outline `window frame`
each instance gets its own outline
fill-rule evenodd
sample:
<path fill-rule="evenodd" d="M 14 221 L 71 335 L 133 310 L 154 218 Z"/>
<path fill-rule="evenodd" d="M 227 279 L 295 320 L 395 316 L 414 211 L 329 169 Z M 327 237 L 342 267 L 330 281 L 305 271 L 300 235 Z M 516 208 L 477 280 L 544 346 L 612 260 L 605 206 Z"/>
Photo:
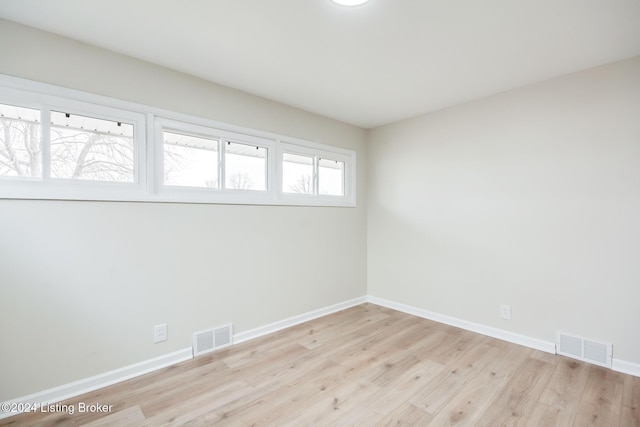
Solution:
<path fill-rule="evenodd" d="M 307 144 L 302 145 L 294 142 L 280 142 L 278 153 L 278 164 L 282 166 L 284 153 L 313 157 L 313 194 L 293 193 L 285 192 L 283 188 L 283 169 L 281 166 L 278 171 L 278 196 L 289 203 L 305 205 L 319 202 L 325 204 L 333 206 L 348 206 L 355 205 L 355 154 L 348 150 L 336 149 L 331 150 L 316 148 Z M 338 161 L 344 163 L 344 172 L 343 183 L 344 195 L 325 195 L 319 194 L 319 159 L 325 159 Z"/>
<path fill-rule="evenodd" d="M 273 195 L 274 172 L 276 167 L 275 162 L 276 145 L 275 141 L 264 138 L 186 122 L 163 117 L 156 117 L 154 121 L 155 136 L 154 141 L 155 161 L 154 198 L 164 201 L 174 201 L 216 203 L 260 204 L 276 203 L 276 199 Z M 164 142 L 162 137 L 164 130 L 218 140 L 218 188 L 204 188 L 164 185 Z M 246 190 L 228 189 L 224 186 L 226 161 L 225 154 L 225 146 L 227 141 L 234 143 L 249 145 L 256 145 L 267 149 L 266 174 L 266 190 Z"/>
<path fill-rule="evenodd" d="M 32 93 L 26 96 L 19 92 L 5 87 L 0 87 L 0 103 L 41 110 L 41 133 L 42 177 L 0 177 L 0 198 L 29 199 L 94 200 L 128 200 L 140 197 L 144 194 L 146 183 L 146 157 L 145 153 L 146 125 L 144 115 L 136 112 L 112 107 L 106 105 L 42 94 Z M 50 124 L 50 111 L 56 111 L 113 121 L 125 122 L 133 125 L 133 182 L 115 182 L 60 178 L 51 177 Z"/>
<path fill-rule="evenodd" d="M 42 177 L 22 177 L 0 176 L 0 199 L 68 200 L 232 204 L 356 207 L 356 151 L 239 126 L 75 90 L 0 74 L 0 103 L 41 110 Z M 134 181 L 130 183 L 57 178 L 50 178 L 50 114 L 51 110 L 134 124 Z M 216 189 L 164 185 L 163 130 L 217 139 L 219 143 L 219 161 L 218 176 L 220 188 Z M 262 147 L 267 150 L 266 169 L 266 190 L 225 189 L 225 141 Z M 314 157 L 314 195 L 282 192 L 282 152 L 300 153 Z M 318 158 L 344 161 L 344 196 L 318 195 Z"/>
<path fill-rule="evenodd" d="M 106 181 L 90 180 L 77 180 L 69 178 L 54 178 L 50 176 L 50 170 L 46 178 L 56 182 L 65 183 L 72 186 L 77 184 L 82 185 L 97 185 L 101 186 L 104 184 L 133 187 L 134 186 L 142 188 L 145 183 L 146 160 L 144 153 L 145 130 L 146 125 L 144 116 L 126 111 L 93 104 L 73 102 L 66 100 L 59 100 L 55 106 L 47 107 L 46 112 L 47 117 L 46 128 L 47 132 L 45 134 L 43 125 L 43 134 L 42 138 L 43 150 L 43 157 L 46 152 L 47 168 L 51 167 L 50 150 L 50 126 L 50 112 L 53 111 L 63 110 L 63 112 L 77 115 L 130 124 L 134 125 L 133 138 L 133 181 L 129 183 L 119 183 Z M 43 171 L 45 162 L 43 158 Z"/>

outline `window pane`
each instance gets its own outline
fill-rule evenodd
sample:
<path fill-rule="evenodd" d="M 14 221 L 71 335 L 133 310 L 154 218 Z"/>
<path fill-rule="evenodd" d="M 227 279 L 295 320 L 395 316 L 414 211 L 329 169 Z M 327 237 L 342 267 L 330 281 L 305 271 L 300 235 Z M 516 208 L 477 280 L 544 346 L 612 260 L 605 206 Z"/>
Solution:
<path fill-rule="evenodd" d="M 231 142 L 227 142 L 225 153 L 225 188 L 232 189 L 266 190 L 266 170 L 267 148 Z"/>
<path fill-rule="evenodd" d="M 131 124 L 60 112 L 51 111 L 50 143 L 51 163 L 51 177 L 57 178 L 118 182 L 134 182 L 134 156 L 133 125 Z"/>
<path fill-rule="evenodd" d="M 307 156 L 284 153 L 283 156 L 283 192 L 292 193 L 313 194 L 313 157 Z"/>
<path fill-rule="evenodd" d="M 41 177 L 42 173 L 41 138 L 41 118 L 40 111 L 32 109 L 0 104 L 0 176 Z"/>
<path fill-rule="evenodd" d="M 345 166 L 344 162 L 337 161 L 326 159 L 319 159 L 319 194 L 326 195 L 344 196 L 344 170 Z"/>
<path fill-rule="evenodd" d="M 163 135 L 164 145 L 164 185 L 207 188 L 218 188 L 218 166 L 219 162 L 218 149 L 219 142 L 218 140 L 164 131 Z"/>

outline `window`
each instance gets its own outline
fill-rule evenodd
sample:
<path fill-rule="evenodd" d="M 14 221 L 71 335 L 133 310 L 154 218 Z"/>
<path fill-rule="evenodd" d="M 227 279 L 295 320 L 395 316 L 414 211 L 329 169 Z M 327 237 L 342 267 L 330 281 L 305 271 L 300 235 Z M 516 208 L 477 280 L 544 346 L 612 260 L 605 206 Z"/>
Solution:
<path fill-rule="evenodd" d="M 319 195 L 344 196 L 344 182 L 345 162 L 342 161 L 320 158 L 318 162 L 319 178 Z"/>
<path fill-rule="evenodd" d="M 164 152 L 163 159 L 163 170 L 164 176 L 163 181 L 165 185 L 190 187 L 211 188 L 218 188 L 219 150 L 219 140 L 182 134 L 174 132 L 163 131 L 163 148 Z"/>
<path fill-rule="evenodd" d="M 157 187 L 157 197 L 161 199 L 167 198 L 180 201 L 208 202 L 265 203 L 273 201 L 273 192 L 269 193 L 275 169 L 275 164 L 270 153 L 275 151 L 275 141 L 201 125 L 164 118 L 155 118 L 155 132 L 161 134 L 162 138 L 157 141 L 156 149 L 161 155 L 156 164 L 159 169 L 156 173 L 161 185 Z"/>
<path fill-rule="evenodd" d="M 328 206 L 355 206 L 355 153 L 350 150 L 216 122 L 206 119 L 58 87 L 0 75 L 0 198 L 78 200 L 115 200 L 130 201 Z"/>
<path fill-rule="evenodd" d="M 282 169 L 283 171 L 283 184 L 282 191 L 286 193 L 309 194 L 314 194 L 314 157 L 288 153 L 283 153 Z"/>
<path fill-rule="evenodd" d="M 52 178 L 73 179 L 114 182 L 134 182 L 135 172 L 133 132 L 134 128 L 132 124 L 107 120 L 76 114 L 54 111 L 50 111 L 50 134 L 49 138 L 50 160 L 50 172 Z"/>
<path fill-rule="evenodd" d="M 41 128 L 41 114 L 39 110 L 4 104 L 0 104 L 0 177 L 11 177 L 38 178 L 42 176 Z"/>
<path fill-rule="evenodd" d="M 263 191 L 267 190 L 267 148 L 227 141 L 225 148 L 225 188 L 236 190 L 256 190 Z"/>
<path fill-rule="evenodd" d="M 282 143 L 282 183 L 281 190 L 284 196 L 291 199 L 309 196 L 313 196 L 312 200 L 323 200 L 327 202 L 348 199 L 354 188 L 353 175 L 354 164 L 355 160 L 352 155 L 344 152 L 322 150 L 307 146 L 303 146 L 289 143 Z"/>
<path fill-rule="evenodd" d="M 0 198 L 100 200 L 125 200 L 136 199 L 131 195 L 144 193 L 146 186 L 145 131 L 144 115 L 120 109 L 43 94 L 14 91 L 0 85 Z"/>

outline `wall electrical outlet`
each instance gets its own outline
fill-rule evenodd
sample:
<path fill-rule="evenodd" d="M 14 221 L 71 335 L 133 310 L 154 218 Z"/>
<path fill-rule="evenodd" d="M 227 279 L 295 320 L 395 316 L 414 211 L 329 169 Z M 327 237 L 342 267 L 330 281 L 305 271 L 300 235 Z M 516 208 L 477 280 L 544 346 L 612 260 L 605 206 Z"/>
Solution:
<path fill-rule="evenodd" d="M 154 332 L 154 343 L 157 343 L 162 342 L 167 340 L 167 325 L 166 323 L 164 324 L 156 325 L 153 330 Z"/>
<path fill-rule="evenodd" d="M 510 305 L 504 304 L 503 303 L 500 307 L 500 317 L 504 319 L 509 320 L 511 319 L 511 309 Z"/>

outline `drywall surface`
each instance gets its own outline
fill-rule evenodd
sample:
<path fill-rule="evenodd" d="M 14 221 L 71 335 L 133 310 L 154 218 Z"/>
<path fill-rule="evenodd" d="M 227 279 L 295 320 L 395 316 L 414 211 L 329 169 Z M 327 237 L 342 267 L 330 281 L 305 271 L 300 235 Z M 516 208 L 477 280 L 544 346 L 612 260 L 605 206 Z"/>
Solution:
<path fill-rule="evenodd" d="M 368 294 L 415 307 L 553 342 L 558 330 L 589 338 L 613 343 L 614 358 L 640 364 L 640 341 L 638 337 L 640 280 L 640 56 L 497 95 L 449 109 L 371 130 L 369 138 L 368 223 Z M 500 304 L 511 304 L 511 321 L 500 319 Z"/>
<path fill-rule="evenodd" d="M 154 203 L 0 200 L 0 401 L 33 393 L 190 347 L 192 332 L 232 322 L 237 333 L 366 294 L 365 165 L 363 152 L 366 133 L 361 129 L 70 40 L 5 21 L 0 21 L 0 73 L 89 92 L 224 122 L 356 150 L 358 157 L 358 208 L 211 205 Z M 169 341 L 153 344 L 153 325 L 167 322 Z"/>

